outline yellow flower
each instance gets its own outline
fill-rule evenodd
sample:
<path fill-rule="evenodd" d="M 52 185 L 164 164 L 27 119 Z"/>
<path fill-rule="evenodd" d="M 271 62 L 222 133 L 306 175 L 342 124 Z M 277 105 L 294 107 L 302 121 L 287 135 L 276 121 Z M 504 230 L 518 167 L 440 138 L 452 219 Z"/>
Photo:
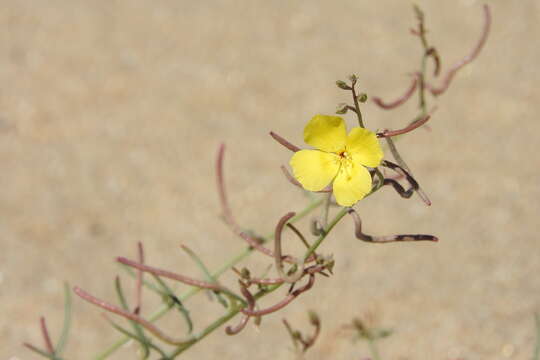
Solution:
<path fill-rule="evenodd" d="M 324 115 L 315 115 L 304 128 L 304 141 L 309 145 L 313 146 L 317 150 L 301 150 L 295 153 L 290 161 L 294 176 L 307 191 L 318 191 L 324 189 L 329 183 L 333 182 L 333 192 L 338 204 L 342 206 L 352 206 L 370 192 L 372 187 L 372 179 L 367 167 L 375 168 L 379 165 L 383 157 L 383 153 L 375 133 L 363 128 L 355 127 L 347 135 L 345 122 L 341 117 Z"/>

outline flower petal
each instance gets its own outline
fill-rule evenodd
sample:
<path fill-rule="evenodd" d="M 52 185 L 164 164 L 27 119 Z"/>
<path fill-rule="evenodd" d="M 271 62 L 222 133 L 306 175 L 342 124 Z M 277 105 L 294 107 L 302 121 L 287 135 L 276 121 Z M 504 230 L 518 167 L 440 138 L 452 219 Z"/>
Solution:
<path fill-rule="evenodd" d="M 351 162 L 346 165 L 344 164 L 340 170 L 333 184 L 333 190 L 337 203 L 342 206 L 352 206 L 372 190 L 372 179 L 370 173 L 364 166 Z"/>
<path fill-rule="evenodd" d="M 377 167 L 380 163 L 383 157 L 383 152 L 375 133 L 363 128 L 357 127 L 351 130 L 347 138 L 347 151 L 351 156 L 353 161 L 369 167 Z"/>
<path fill-rule="evenodd" d="M 324 115 L 315 115 L 306 126 L 304 130 L 304 141 L 308 144 L 318 149 L 323 151 L 336 153 L 345 149 L 347 136 L 345 122 L 341 117 Z"/>
<path fill-rule="evenodd" d="M 334 154 L 315 150 L 301 150 L 294 154 L 290 161 L 294 176 L 302 185 L 306 190 L 313 191 L 319 191 L 329 184 L 336 175 L 339 169 L 339 156 Z"/>

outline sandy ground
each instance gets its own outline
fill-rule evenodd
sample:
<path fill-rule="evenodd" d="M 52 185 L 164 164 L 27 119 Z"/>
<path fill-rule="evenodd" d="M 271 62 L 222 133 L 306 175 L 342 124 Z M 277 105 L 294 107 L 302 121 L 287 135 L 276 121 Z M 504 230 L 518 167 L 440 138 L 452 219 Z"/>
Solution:
<path fill-rule="evenodd" d="M 300 145 L 303 126 L 314 113 L 331 113 L 348 95 L 334 86 L 334 81 L 356 72 L 366 93 L 391 98 L 402 92 L 419 59 L 419 46 L 407 29 L 415 23 L 409 2 L 405 1 L 120 1 L 3 1 L 0 7 L 0 155 L 3 172 L 0 178 L 0 359 L 36 359 L 20 345 L 23 340 L 40 344 L 38 318 L 44 313 L 56 338 L 62 323 L 62 286 L 64 279 L 108 300 L 114 301 L 113 277 L 120 272 L 126 285 L 130 282 L 113 260 L 116 255 L 134 256 L 136 241 L 145 243 L 148 262 L 201 278 L 202 274 L 178 248 L 179 242 L 190 246 L 214 269 L 244 248 L 241 240 L 232 236 L 221 221 L 213 171 L 215 153 L 220 141 L 228 144 L 226 167 L 232 207 L 241 223 L 266 234 L 284 212 L 301 209 L 307 201 L 301 192 L 286 182 L 278 169 L 291 155 L 271 140 L 267 131 L 274 130 Z M 251 325 L 240 335 L 231 339 L 220 330 L 185 355 L 189 359 L 294 359 L 280 318 L 287 317 L 296 327 L 307 328 L 306 309 L 316 309 L 323 321 L 323 334 L 307 359 L 361 359 L 369 355 L 365 344 L 357 342 L 342 328 L 354 315 L 366 318 L 375 326 L 394 329 L 394 334 L 379 344 L 383 359 L 530 359 L 535 341 L 533 314 L 540 309 L 540 246 L 536 231 L 540 197 L 537 153 L 540 129 L 538 100 L 540 1 L 490 1 L 494 17 L 491 37 L 479 60 L 461 72 L 448 93 L 430 104 L 439 106 L 428 131 L 420 130 L 400 141 L 401 151 L 434 203 L 428 208 L 416 197 L 405 201 L 387 189 L 356 205 L 370 233 L 426 232 L 439 235 L 441 242 L 374 246 L 354 240 L 351 221 L 345 218 L 321 250 L 335 255 L 335 276 L 317 282 L 316 287 L 279 314 L 267 317 L 258 331 Z M 482 20 L 481 2 L 473 0 L 447 1 L 422 1 L 432 41 L 437 44 L 445 65 L 455 62 L 473 46 L 480 32 Z M 118 337 L 99 315 L 100 310 L 75 299 L 73 331 L 67 353 L 68 359 L 90 359 Z M 400 127 L 414 116 L 415 104 L 387 113 L 370 104 L 363 107 L 370 128 Z M 203 295 L 187 301 L 199 330 L 222 310 Z M 246 263 L 261 272 L 270 260 L 257 254 Z M 181 335 L 186 328 L 177 314 L 165 326 Z M 113 359 L 135 359 L 134 346 L 126 346 Z M 142 313 L 151 313 L 159 301 L 150 295 Z"/>

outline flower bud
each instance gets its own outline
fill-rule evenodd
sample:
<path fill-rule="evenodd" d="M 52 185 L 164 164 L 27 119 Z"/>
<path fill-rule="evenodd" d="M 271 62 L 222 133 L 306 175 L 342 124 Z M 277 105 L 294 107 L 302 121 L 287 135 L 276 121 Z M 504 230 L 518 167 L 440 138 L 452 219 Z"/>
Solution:
<path fill-rule="evenodd" d="M 347 85 L 344 81 L 340 80 L 337 80 L 336 83 L 336 85 L 340 88 L 344 90 L 351 90 L 351 87 Z"/>
<path fill-rule="evenodd" d="M 347 104 L 345 103 L 340 103 L 339 105 L 338 103 L 336 110 L 336 114 L 343 114 L 347 113 L 348 109 Z"/>
<path fill-rule="evenodd" d="M 362 103 L 365 103 L 367 101 L 368 97 L 366 93 L 362 93 L 358 95 L 357 100 Z"/>
<path fill-rule="evenodd" d="M 241 269 L 240 274 L 243 279 L 250 279 L 250 274 L 251 276 L 249 269 L 248 269 L 245 267 Z"/>

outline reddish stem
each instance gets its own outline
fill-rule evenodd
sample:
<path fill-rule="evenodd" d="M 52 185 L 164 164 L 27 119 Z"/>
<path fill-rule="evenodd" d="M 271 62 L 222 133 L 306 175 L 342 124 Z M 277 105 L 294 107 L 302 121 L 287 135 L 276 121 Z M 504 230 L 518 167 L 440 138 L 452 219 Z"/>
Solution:
<path fill-rule="evenodd" d="M 73 291 L 84 300 L 105 310 L 123 317 L 136 322 L 153 334 L 167 343 L 174 345 L 180 345 L 189 343 L 195 340 L 193 337 L 182 339 L 175 339 L 165 334 L 153 324 L 137 315 L 122 309 L 114 305 L 108 303 L 91 295 L 75 285 Z"/>
<path fill-rule="evenodd" d="M 280 276 L 285 282 L 290 283 L 294 283 L 300 279 L 303 275 L 304 261 L 300 265 L 300 269 L 294 274 L 290 276 L 285 273 L 283 269 L 282 258 L 281 236 L 283 231 L 284 227 L 291 218 L 295 216 L 295 212 L 290 212 L 282 217 L 276 226 L 275 233 L 275 237 L 274 258 L 277 272 Z M 296 260 L 297 265 L 299 260 Z"/>
<path fill-rule="evenodd" d="M 228 335 L 235 335 L 244 329 L 248 322 L 251 315 L 243 315 L 243 316 L 239 323 L 235 327 L 227 326 L 225 330 Z M 247 289 L 241 282 L 240 288 L 242 293 L 246 299 L 248 304 L 247 311 L 253 311 L 255 307 L 255 300 L 251 293 Z"/>
<path fill-rule="evenodd" d="M 418 128 L 426 123 L 431 117 L 430 115 L 426 115 L 426 116 L 418 120 L 413 122 L 404 128 L 403 129 L 395 130 L 391 130 L 385 129 L 381 132 L 377 133 L 377 137 L 391 137 L 404 134 L 412 131 Z"/>
<path fill-rule="evenodd" d="M 291 151 L 296 152 L 301 150 L 301 148 L 300 148 L 286 140 L 284 138 L 277 134 L 271 131 L 270 134 L 276 141 Z"/>
<path fill-rule="evenodd" d="M 242 313 L 252 316 L 261 316 L 269 314 L 277 311 L 285 307 L 302 293 L 310 289 L 314 282 L 315 275 L 311 274 L 308 283 L 301 288 L 297 289 L 286 296 L 283 300 L 272 306 L 265 309 L 254 311 L 250 311 L 247 309 L 241 309 Z"/>
<path fill-rule="evenodd" d="M 134 310 L 134 314 L 139 314 L 141 310 L 142 304 L 142 293 L 143 275 L 143 271 L 139 270 L 138 270 L 137 274 L 136 293 L 136 306 Z M 138 254 L 139 262 L 140 264 L 144 264 L 144 253 L 143 246 L 141 242 L 138 242 Z"/>
<path fill-rule="evenodd" d="M 54 355 L 55 351 L 51 341 L 47 327 L 45 318 L 42 316 L 40 319 L 40 325 L 42 334 L 47 350 L 50 354 Z"/>
<path fill-rule="evenodd" d="M 221 144 L 218 150 L 218 153 L 216 165 L 216 170 L 217 184 L 223 216 L 227 224 L 235 230 L 237 226 L 234 218 L 230 209 L 224 184 L 223 165 L 223 161 L 225 149 L 225 145 Z"/>
<path fill-rule="evenodd" d="M 474 60 L 478 55 L 484 46 L 487 40 L 491 25 L 491 15 L 489 6 L 486 3 L 483 7 L 484 13 L 484 24 L 481 36 L 478 42 L 475 46 L 470 54 L 466 56 L 455 64 L 447 71 L 442 83 L 438 88 L 434 86 L 426 84 L 426 86 L 430 91 L 433 95 L 437 96 L 445 92 L 448 88 L 451 82 L 456 74 L 460 69 Z"/>
<path fill-rule="evenodd" d="M 200 280 L 195 279 L 182 275 L 178 274 L 165 270 L 153 267 L 136 262 L 123 257 L 118 257 L 116 260 L 121 263 L 137 269 L 141 271 L 150 273 L 159 276 L 167 278 L 181 282 L 185 284 L 197 287 L 202 288 L 208 289 L 216 291 L 229 291 L 220 285 L 215 283 L 211 283 Z"/>
<path fill-rule="evenodd" d="M 38 354 L 42 355 L 46 351 L 41 350 L 35 346 L 29 343 L 25 342 L 24 341 L 23 346 L 24 346 L 30 350 Z"/>
<path fill-rule="evenodd" d="M 251 278 L 247 281 L 249 285 L 253 284 L 270 285 L 282 284 L 281 283 L 285 282 L 283 278 L 274 278 L 276 279 L 268 278 Z M 318 273 L 325 274 L 321 272 L 326 268 L 324 265 L 313 265 L 303 270 L 303 275 L 308 274 L 313 274 Z"/>
<path fill-rule="evenodd" d="M 377 97 L 373 97 L 372 100 L 374 103 L 383 109 L 388 110 L 393 109 L 403 104 L 412 96 L 416 89 L 418 84 L 418 74 L 415 74 L 412 81 L 410 86 L 402 96 L 393 101 L 388 102 L 384 102 L 381 98 Z"/>

